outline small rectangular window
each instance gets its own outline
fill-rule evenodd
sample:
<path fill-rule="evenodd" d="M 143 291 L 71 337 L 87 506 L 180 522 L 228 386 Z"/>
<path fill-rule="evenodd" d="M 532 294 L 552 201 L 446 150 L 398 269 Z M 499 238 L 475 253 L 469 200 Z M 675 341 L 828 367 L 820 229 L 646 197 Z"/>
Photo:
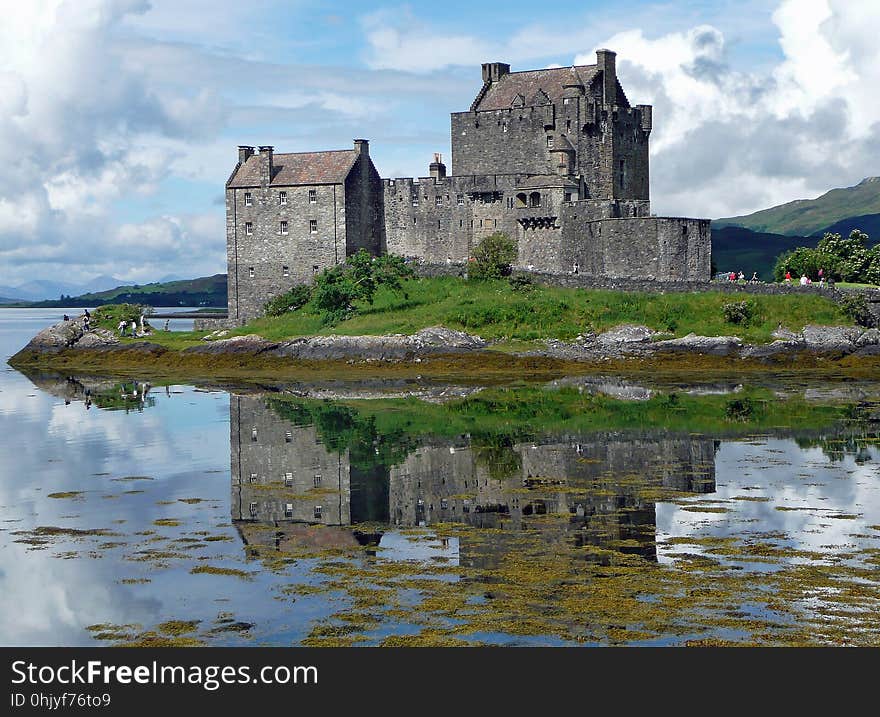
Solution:
<path fill-rule="evenodd" d="M 293 516 L 293 504 L 291 503 L 286 503 L 285 506 L 285 517 L 288 518 L 292 518 Z"/>
<path fill-rule="evenodd" d="M 322 482 L 322 476 L 319 474 L 315 474 L 313 478 L 313 484 L 316 488 L 320 486 Z"/>
<path fill-rule="evenodd" d="M 245 192 L 244 194 L 244 198 L 245 206 L 252 206 L 252 196 L 251 192 Z"/>
<path fill-rule="evenodd" d="M 546 140 L 548 149 L 549 148 L 553 148 L 554 146 L 554 138 L 551 136 L 547 136 Z"/>
<path fill-rule="evenodd" d="M 286 472 L 284 478 L 284 483 L 285 487 L 292 487 L 293 485 L 293 473 L 291 472 Z"/>
<path fill-rule="evenodd" d="M 257 473 L 251 473 L 249 482 L 252 483 L 256 483 L 257 481 Z"/>
<path fill-rule="evenodd" d="M 280 234 L 285 235 L 289 234 L 288 233 L 288 222 L 286 221 L 281 221 L 280 224 Z"/>
<path fill-rule="evenodd" d="M 282 276 L 287 279 L 290 275 L 290 273 L 289 266 L 285 265 L 283 266 L 282 267 Z"/>
<path fill-rule="evenodd" d="M 292 442 L 292 431 L 288 430 L 285 433 L 285 442 L 288 443 Z"/>
<path fill-rule="evenodd" d="M 442 206 L 442 197 L 438 195 L 438 196 L 435 197 L 435 206 L 440 207 Z"/>
<path fill-rule="evenodd" d="M 250 278 L 254 278 L 255 276 L 255 268 L 253 267 L 249 267 L 248 272 Z"/>
<path fill-rule="evenodd" d="M 412 201 L 412 205 L 413 207 L 417 207 L 419 206 L 419 202 L 418 197 L 413 197 Z"/>
<path fill-rule="evenodd" d="M 255 426 L 252 430 L 252 432 L 251 436 L 252 442 L 256 442 L 257 440 L 258 434 L 257 429 Z"/>
<path fill-rule="evenodd" d="M 310 233 L 317 233 L 318 230 L 317 225 L 317 220 L 312 219 L 314 220 L 309 220 L 309 229 Z"/>
<path fill-rule="evenodd" d="M 570 192 L 566 192 L 565 194 L 564 192 L 564 201 L 569 203 L 572 199 L 572 195 Z"/>
<path fill-rule="evenodd" d="M 314 511 L 313 515 L 316 520 L 320 520 L 322 517 L 322 506 L 318 505 L 314 507 Z"/>
<path fill-rule="evenodd" d="M 457 205 L 462 207 L 465 203 L 463 194 L 458 194 L 457 197 Z"/>
<path fill-rule="evenodd" d="M 246 235 L 252 235 L 253 231 L 253 226 L 252 222 L 246 222 L 245 225 L 245 231 Z"/>
<path fill-rule="evenodd" d="M 279 194 L 279 204 L 284 206 L 287 202 L 287 192 L 285 191 L 280 191 Z"/>
<path fill-rule="evenodd" d="M 258 506 L 257 502 L 250 502 L 249 507 L 249 511 L 251 516 L 256 516 L 257 512 Z"/>
<path fill-rule="evenodd" d="M 308 193 L 308 200 L 310 204 L 315 204 L 317 201 L 317 194 L 316 189 L 310 189 Z"/>

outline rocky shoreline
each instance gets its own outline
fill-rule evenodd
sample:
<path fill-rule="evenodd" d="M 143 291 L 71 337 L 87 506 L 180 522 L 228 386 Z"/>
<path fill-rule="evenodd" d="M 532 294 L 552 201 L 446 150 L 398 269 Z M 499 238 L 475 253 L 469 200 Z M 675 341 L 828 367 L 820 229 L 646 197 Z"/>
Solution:
<path fill-rule="evenodd" d="M 85 332 L 77 321 L 56 324 L 40 332 L 9 363 L 32 363 L 44 360 L 49 364 L 56 355 L 101 357 L 117 355 L 184 359 L 198 357 L 203 366 L 205 359 L 228 357 L 272 359 L 283 363 L 362 362 L 406 363 L 438 357 L 506 355 L 512 359 L 549 360 L 577 363 L 595 363 L 696 356 L 718 357 L 733 361 L 749 359 L 776 363 L 795 362 L 805 354 L 831 359 L 872 357 L 880 355 L 880 330 L 848 326 L 807 326 L 801 333 L 781 329 L 774 333 L 774 341 L 767 344 L 747 344 L 736 336 L 699 336 L 691 334 L 677 339 L 635 324 L 621 325 L 600 334 L 584 334 L 569 342 L 549 338 L 540 346 L 519 352 L 507 350 L 480 337 L 443 327 L 429 327 L 410 335 L 356 336 L 311 336 L 282 341 L 271 341 L 255 334 L 224 338 L 225 332 L 215 332 L 204 337 L 202 344 L 175 351 L 150 341 L 148 336 L 139 341 L 121 341 L 113 332 L 103 329 Z"/>

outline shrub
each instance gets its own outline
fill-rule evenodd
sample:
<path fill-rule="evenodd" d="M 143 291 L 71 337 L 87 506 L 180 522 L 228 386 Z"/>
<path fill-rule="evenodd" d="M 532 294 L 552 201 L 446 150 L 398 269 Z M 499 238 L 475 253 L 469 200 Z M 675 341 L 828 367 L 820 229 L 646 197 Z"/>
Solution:
<path fill-rule="evenodd" d="M 468 275 L 470 279 L 482 280 L 502 278 L 511 275 L 511 265 L 516 259 L 518 255 L 518 249 L 515 241 L 502 232 L 495 232 L 482 240 L 475 249 L 473 259 L 469 264 Z"/>
<path fill-rule="evenodd" d="M 840 306 L 844 313 L 857 324 L 864 327 L 874 327 L 876 320 L 870 309 L 866 297 L 862 294 L 848 294 L 841 299 Z"/>
<path fill-rule="evenodd" d="M 723 304 L 722 309 L 725 321 L 728 323 L 736 324 L 744 326 L 748 326 L 750 322 L 756 313 L 756 304 L 751 300 L 728 303 Z"/>
<path fill-rule="evenodd" d="M 295 311 L 305 305 L 311 297 L 312 291 L 312 287 L 305 285 L 295 285 L 288 291 L 272 299 L 264 305 L 264 311 L 267 316 L 280 316 L 290 311 Z"/>
<path fill-rule="evenodd" d="M 346 262 L 323 271 L 316 278 L 312 302 L 315 307 L 323 313 L 326 323 L 335 323 L 357 313 L 356 302 L 362 301 L 372 305 L 376 289 L 381 286 L 394 290 L 402 290 L 402 279 L 413 276 L 413 270 L 402 257 L 391 255 L 373 257 L 361 248 L 357 253 L 347 258 Z"/>
<path fill-rule="evenodd" d="M 515 276 L 510 277 L 509 282 L 512 288 L 517 291 L 531 291 L 535 286 L 530 276 L 520 274 Z"/>
<path fill-rule="evenodd" d="M 726 404 L 725 412 L 727 419 L 731 421 L 747 421 L 754 415 L 756 408 L 755 404 L 751 398 L 732 399 Z"/>

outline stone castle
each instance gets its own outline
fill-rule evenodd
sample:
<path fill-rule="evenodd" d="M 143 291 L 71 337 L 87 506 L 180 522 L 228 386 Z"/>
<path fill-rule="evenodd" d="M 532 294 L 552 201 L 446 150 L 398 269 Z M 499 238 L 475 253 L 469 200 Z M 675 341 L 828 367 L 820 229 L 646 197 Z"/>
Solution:
<path fill-rule="evenodd" d="M 239 146 L 237 163 L 226 185 L 229 319 L 238 323 L 262 314 L 264 302 L 364 248 L 371 253 L 389 252 L 433 264 L 466 264 L 476 245 L 493 232 L 503 232 L 518 242 L 517 268 L 553 274 L 577 273 L 600 278 L 636 278 L 660 281 L 702 281 L 710 279 L 710 220 L 657 217 L 650 214 L 648 141 L 652 126 L 652 106 L 630 104 L 617 78 L 615 52 L 599 49 L 596 64 L 516 72 L 503 62 L 482 65 L 483 83 L 468 111 L 451 114 L 451 174 L 437 154 L 425 178 L 381 179 L 370 157 L 368 140 L 356 139 L 350 150 L 276 154 L 272 146 Z"/>

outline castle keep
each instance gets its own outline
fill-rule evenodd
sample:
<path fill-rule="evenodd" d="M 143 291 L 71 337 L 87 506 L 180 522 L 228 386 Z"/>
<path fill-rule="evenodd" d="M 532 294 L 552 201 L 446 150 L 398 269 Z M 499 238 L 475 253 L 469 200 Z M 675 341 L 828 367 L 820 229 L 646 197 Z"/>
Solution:
<path fill-rule="evenodd" d="M 500 230 L 518 242 L 517 268 L 555 274 L 578 273 L 596 277 L 652 279 L 658 281 L 701 281 L 710 279 L 710 220 L 657 217 L 650 214 L 648 140 L 653 123 L 650 105 L 631 105 L 616 77 L 616 53 L 599 49 L 596 64 L 517 72 L 504 63 L 483 64 L 483 83 L 469 110 L 451 114 L 451 174 L 437 154 L 425 178 L 381 179 L 370 158 L 368 140 L 358 139 L 351 150 L 276 154 L 272 146 L 239 146 L 237 163 L 226 185 L 229 318 L 241 322 L 259 315 L 266 301 L 363 248 L 372 253 L 388 252 L 437 264 L 465 264 L 482 238 Z"/>

